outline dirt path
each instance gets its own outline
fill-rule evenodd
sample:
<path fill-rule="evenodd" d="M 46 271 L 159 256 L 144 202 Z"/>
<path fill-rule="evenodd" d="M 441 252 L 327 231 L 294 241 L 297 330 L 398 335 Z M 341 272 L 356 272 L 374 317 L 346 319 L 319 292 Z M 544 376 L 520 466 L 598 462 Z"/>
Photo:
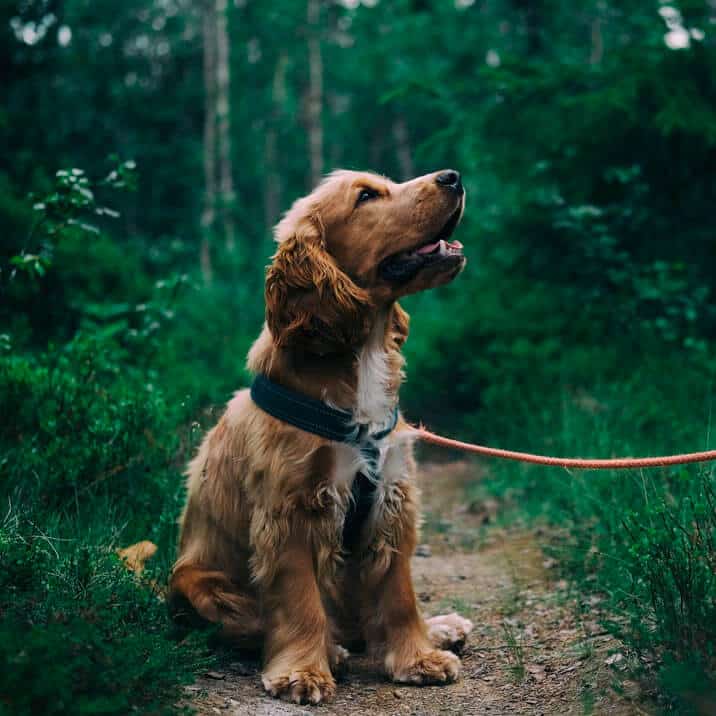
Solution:
<path fill-rule="evenodd" d="M 414 561 L 414 584 L 426 616 L 455 611 L 473 620 L 475 628 L 462 655 L 463 669 L 459 682 L 443 687 L 406 687 L 388 683 L 369 657 L 351 656 L 348 676 L 340 683 L 335 701 L 318 707 L 298 706 L 269 698 L 262 693 L 258 662 L 233 662 L 205 676 L 187 690 L 187 701 L 200 714 L 262 715 L 275 714 L 340 714 L 344 716 L 376 716 L 380 714 L 545 714 L 641 714 L 650 712 L 640 702 L 637 684 L 624 680 L 619 670 L 618 644 L 593 621 L 576 619 L 575 597 L 567 595 L 567 585 L 554 575 L 553 561 L 544 557 L 534 533 L 507 531 L 489 525 L 498 506 L 490 502 L 466 506 L 464 484 L 475 477 L 475 468 L 466 463 L 430 464 L 421 469 L 425 523 L 422 544 Z M 613 688 L 617 683 L 621 696 Z"/>

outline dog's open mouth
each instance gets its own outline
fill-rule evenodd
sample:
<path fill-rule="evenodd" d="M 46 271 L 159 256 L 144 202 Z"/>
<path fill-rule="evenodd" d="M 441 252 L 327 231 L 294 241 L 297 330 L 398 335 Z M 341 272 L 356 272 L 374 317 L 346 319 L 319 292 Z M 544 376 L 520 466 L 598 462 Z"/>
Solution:
<path fill-rule="evenodd" d="M 456 240 L 449 240 L 460 220 L 463 206 L 459 206 L 453 213 L 438 234 L 414 248 L 396 253 L 383 260 L 379 267 L 380 275 L 386 280 L 399 283 L 406 282 L 415 276 L 421 270 L 430 266 L 444 263 L 445 270 L 463 265 L 464 260 L 462 243 Z"/>

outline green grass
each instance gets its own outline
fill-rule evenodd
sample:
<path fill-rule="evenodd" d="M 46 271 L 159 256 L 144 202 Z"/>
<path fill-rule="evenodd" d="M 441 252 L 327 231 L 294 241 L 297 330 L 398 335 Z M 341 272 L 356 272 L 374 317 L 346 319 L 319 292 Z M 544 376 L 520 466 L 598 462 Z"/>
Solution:
<path fill-rule="evenodd" d="M 178 710 L 179 686 L 191 680 L 196 670 L 212 663 L 204 634 L 189 635 L 176 632 L 167 617 L 166 605 L 148 583 L 165 584 L 174 549 L 176 517 L 182 500 L 182 478 L 175 464 L 192 439 L 178 440 L 185 431 L 177 424 L 182 417 L 140 373 L 128 367 L 118 370 L 123 355 L 111 341 L 82 338 L 59 349 L 28 356 L 10 354 L 0 357 L 0 400 L 5 414 L 0 432 L 0 481 L 3 504 L 0 520 L 0 682 L 0 714 L 86 714 L 169 713 Z M 161 551 L 141 583 L 121 563 L 114 550 L 140 539 L 152 539 Z"/>
<path fill-rule="evenodd" d="M 515 683 L 519 683 L 524 680 L 526 672 L 524 651 L 521 638 L 509 621 L 505 620 L 502 625 L 503 634 L 507 649 L 508 668 Z"/>
<path fill-rule="evenodd" d="M 0 636 L 0 661 L 5 665 L 0 674 L 1 714 L 87 714 L 168 713 L 174 710 L 179 685 L 191 681 L 195 670 L 211 662 L 200 636 L 179 639 L 168 626 L 165 605 L 147 585 L 136 581 L 109 548 L 104 548 L 98 534 L 89 539 L 59 537 L 41 532 L 11 513 L 0 530 L 2 557 Z"/>
<path fill-rule="evenodd" d="M 502 518 L 554 525 L 548 548 L 579 592 L 601 594 L 605 626 L 631 650 L 632 673 L 659 695 L 665 709 L 686 713 L 693 711 L 716 686 L 716 481 L 711 464 L 644 471 L 569 471 L 502 462 L 491 462 L 489 479 L 471 489 L 475 496 L 490 490 L 512 507 Z M 609 385 L 589 396 L 564 390 L 558 403 L 543 405 L 540 413 L 501 440 L 506 447 L 577 456 L 643 455 L 699 450 L 709 446 L 711 397 L 695 373 L 672 388 L 646 367 L 637 381 Z"/>

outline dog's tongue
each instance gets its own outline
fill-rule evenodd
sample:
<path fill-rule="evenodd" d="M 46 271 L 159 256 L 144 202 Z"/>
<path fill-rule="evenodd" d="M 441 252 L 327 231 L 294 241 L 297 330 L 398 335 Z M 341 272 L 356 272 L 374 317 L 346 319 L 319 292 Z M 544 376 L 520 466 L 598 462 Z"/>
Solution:
<path fill-rule="evenodd" d="M 457 240 L 449 242 L 442 240 L 438 240 L 438 241 L 425 245 L 417 249 L 417 253 L 422 255 L 434 253 L 439 249 L 443 252 L 448 248 L 452 250 L 458 251 L 463 248 L 463 245 Z"/>
<path fill-rule="evenodd" d="M 427 254 L 432 253 L 437 250 L 441 243 L 441 241 L 436 241 L 436 242 L 425 245 L 416 250 L 418 254 Z"/>

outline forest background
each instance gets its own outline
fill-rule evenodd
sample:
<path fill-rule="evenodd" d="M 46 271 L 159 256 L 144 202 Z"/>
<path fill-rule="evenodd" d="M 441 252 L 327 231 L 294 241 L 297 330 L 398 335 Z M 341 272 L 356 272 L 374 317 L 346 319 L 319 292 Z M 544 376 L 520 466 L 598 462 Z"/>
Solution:
<path fill-rule="evenodd" d="M 400 180 L 445 167 L 460 169 L 467 189 L 467 211 L 458 235 L 470 260 L 464 274 L 450 286 L 405 300 L 413 319 L 402 405 L 407 417 L 462 437 L 512 448 L 578 455 L 651 454 L 715 447 L 711 435 L 716 338 L 714 204 L 716 197 L 716 2 L 709 1 L 419 0 L 203 0 L 0 0 L 0 665 L 0 713 L 148 713 L 174 709 L 178 687 L 214 658 L 201 635 L 176 635 L 156 597 L 124 571 L 113 549 L 146 538 L 160 545 L 150 576 L 164 580 L 173 556 L 185 461 L 232 391 L 247 384 L 244 357 L 263 320 L 262 275 L 273 249 L 271 228 L 289 204 L 335 167 L 370 169 Z M 623 642 L 630 669 L 666 711 L 697 711 L 714 688 L 716 636 L 716 483 L 711 467 L 575 476 L 556 470 L 495 465 L 473 492 L 498 496 L 511 523 L 556 525 L 545 541 L 575 589 L 605 601 L 604 625 Z"/>

